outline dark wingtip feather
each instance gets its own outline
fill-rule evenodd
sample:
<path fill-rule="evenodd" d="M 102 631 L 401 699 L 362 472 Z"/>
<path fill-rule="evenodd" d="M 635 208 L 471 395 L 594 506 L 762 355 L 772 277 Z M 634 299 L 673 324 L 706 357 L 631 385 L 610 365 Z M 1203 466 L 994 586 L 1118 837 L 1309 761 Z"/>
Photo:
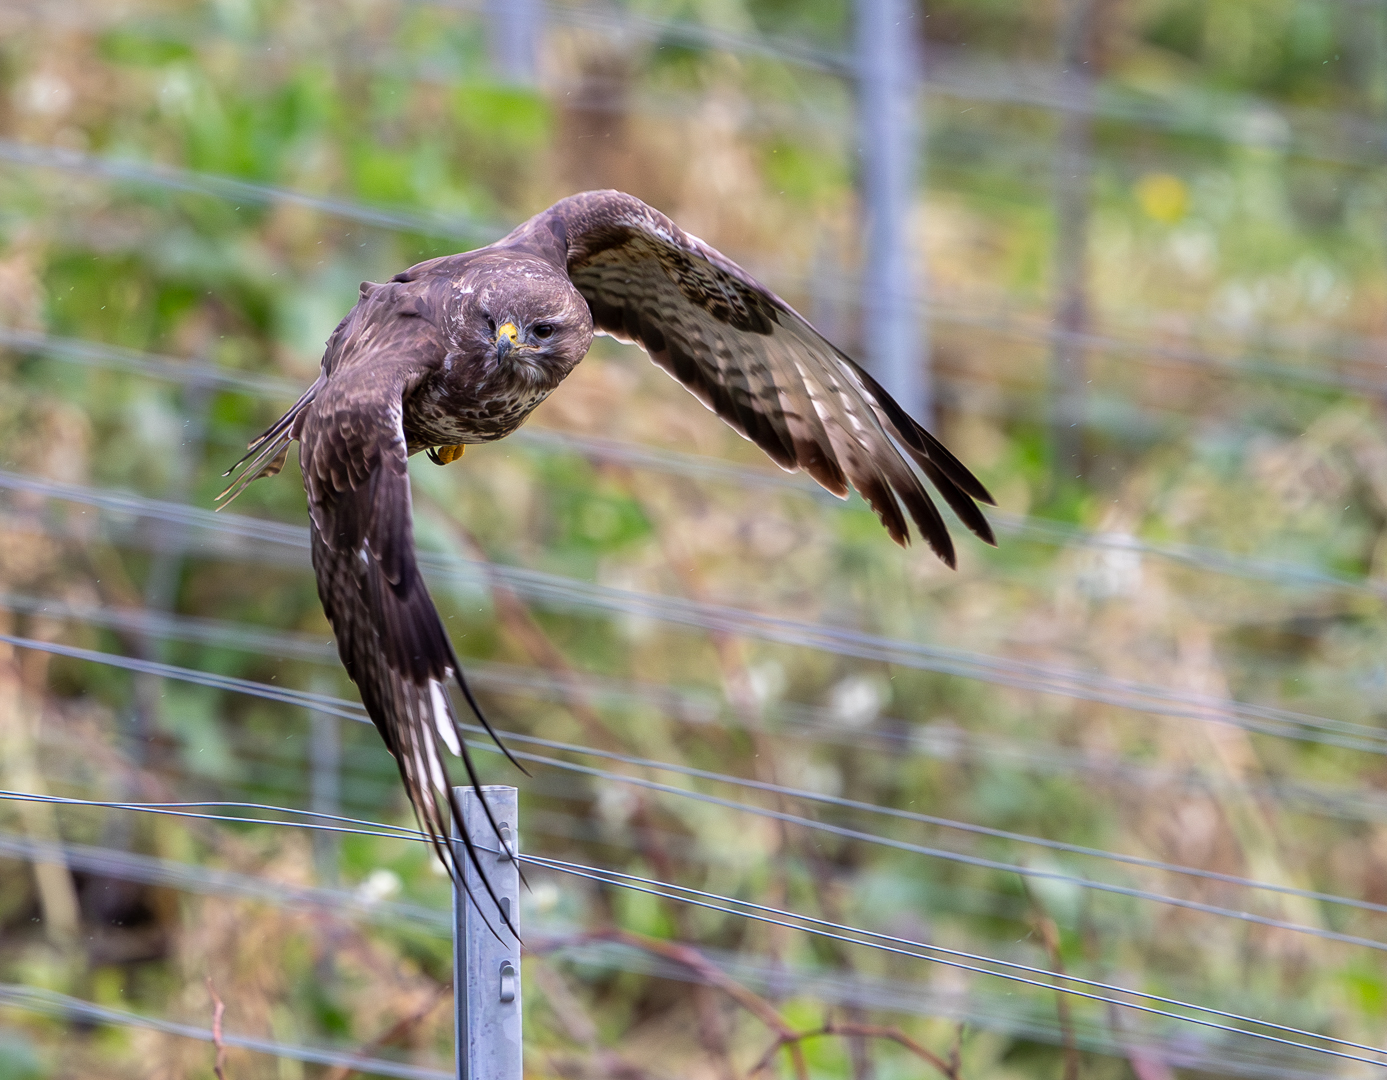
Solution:
<path fill-rule="evenodd" d="M 921 469 L 939 491 L 967 528 L 985 543 L 995 547 L 997 542 L 990 523 L 966 492 L 962 491 L 930 458 L 916 459 Z"/>
<path fill-rule="evenodd" d="M 456 680 L 471 710 L 488 735 L 513 765 L 528 777 L 533 776 L 528 770 L 513 754 L 501 739 L 485 714 L 466 680 L 461 665 L 454 654 L 454 670 Z"/>
<path fill-rule="evenodd" d="M 905 505 L 921 534 L 937 556 L 952 569 L 956 569 L 956 551 L 947 527 L 938 509 L 915 475 L 901 462 L 902 475 L 893 477 L 893 489 Z"/>
<path fill-rule="evenodd" d="M 964 492 L 973 498 L 986 504 L 996 506 L 995 499 L 982 482 L 935 437 L 917 421 L 862 367 L 845 355 L 838 353 L 839 357 L 863 380 L 881 410 L 889 420 L 897 435 L 918 462 L 923 457 L 930 460 Z"/>
<path fill-rule="evenodd" d="M 892 539 L 903 548 L 908 547 L 910 538 L 908 526 L 889 484 L 876 470 L 860 472 L 856 475 L 851 475 L 852 483 L 876 514 Z"/>
<path fill-rule="evenodd" d="M 523 941 L 511 918 L 506 906 L 502 905 L 478 857 L 475 846 L 466 831 L 460 805 L 451 784 L 447 793 L 449 806 L 458 825 L 458 831 L 463 841 L 470 861 L 476 870 L 497 909 L 503 924 L 523 947 Z M 460 742 L 465 767 L 486 817 L 498 842 L 498 847 L 504 844 L 500 828 L 486 799 L 465 742 Z M 459 869 L 458 879 L 471 897 L 471 891 L 466 887 L 465 877 Z M 485 915 L 477 906 L 489 928 L 495 933 Z"/>

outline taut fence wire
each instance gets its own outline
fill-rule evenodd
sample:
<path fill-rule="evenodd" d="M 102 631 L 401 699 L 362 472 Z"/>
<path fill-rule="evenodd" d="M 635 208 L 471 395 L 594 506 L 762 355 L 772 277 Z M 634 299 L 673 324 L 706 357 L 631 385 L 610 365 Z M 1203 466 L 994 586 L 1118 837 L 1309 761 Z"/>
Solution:
<path fill-rule="evenodd" d="M 1103 675 L 773 616 L 747 609 L 603 586 L 525 568 L 428 553 L 420 561 L 433 579 L 469 587 L 495 582 L 543 605 L 644 616 L 679 626 L 959 677 L 1005 687 L 1379 755 L 1387 752 L 1387 735 L 1379 727 Z M 631 770 L 649 770 L 854 814 L 870 815 L 1091 859 L 1137 871 L 1168 874 L 1373 914 L 1387 914 L 1387 905 L 1010 831 L 583 745 L 507 733 L 517 743 L 553 752 L 515 751 L 524 760 L 609 785 L 629 785 L 845 840 L 1268 927 L 1371 950 L 1387 951 L 1376 939 L 1060 871 L 934 847 L 559 757 L 577 754 Z M 1205 93 L 1156 96 L 1035 65 L 993 62 L 962 51 L 935 49 L 910 91 L 1111 119 L 1145 128 L 1333 163 L 1377 166 L 1387 157 L 1387 143 L 1376 120 L 1348 113 L 1287 109 Z M 520 858 L 537 868 L 702 909 L 1065 996 L 1311 1056 L 1387 1067 L 1387 1052 L 1375 1046 L 1167 996 L 894 935 L 662 880 L 528 853 Z M 150 187 L 256 206 L 292 205 L 373 228 L 478 243 L 504 234 L 508 224 L 460 215 L 382 207 L 214 174 L 0 139 L 0 160 L 20 168 L 58 170 L 110 184 Z M 910 296 L 904 298 L 915 314 L 1092 351 L 1105 350 L 1157 366 L 1181 365 L 1225 377 L 1266 380 L 1301 390 L 1384 397 L 1387 384 L 1372 376 L 1131 340 L 1084 330 L 1064 330 Z M 0 836 L 0 855 L 66 864 L 192 890 L 434 925 L 435 913 L 408 905 L 375 906 L 341 890 L 304 889 L 102 849 Z M 808 42 L 744 34 L 590 4 L 536 3 L 545 20 L 626 43 L 635 40 L 762 58 L 854 81 L 863 73 L 853 56 Z M 1041 542 L 1140 553 L 1208 571 L 1290 586 L 1341 589 L 1383 599 L 1387 585 L 1311 567 L 1081 530 L 1042 520 L 997 515 L 1002 531 Z M 308 538 L 300 527 L 0 471 L 0 489 L 95 507 L 104 515 L 172 522 L 190 530 L 303 552 Z M 0 326 L 0 347 L 197 387 L 274 399 L 296 393 L 286 380 Z M 419 831 L 346 816 L 236 801 L 136 803 L 0 791 L 0 799 L 416 841 Z M 0 600 L 8 611 L 61 615 L 88 625 L 209 642 L 314 660 L 331 658 L 330 644 L 152 611 L 130 613 L 10 596 Z M 5 633 L 0 643 L 303 708 L 334 718 L 368 722 L 359 705 L 333 696 Z M 703 479 L 806 492 L 810 485 L 768 472 L 607 438 L 537 431 L 520 434 L 528 446 Z M 211 1042 L 213 1031 L 99 1006 L 36 988 L 0 985 L 0 1005 L 89 1023 L 134 1026 Z M 430 1080 L 449 1074 L 335 1051 L 227 1034 L 226 1044 L 300 1061 Z M 1359 361 L 1381 346 L 1380 340 L 1357 336 L 1324 352 Z M 533 692 L 534 681 L 489 669 L 493 687 Z M 485 5 L 467 0 L 414 0 L 480 14 Z"/>
<path fill-rule="evenodd" d="M 914 843 L 628 775 L 515 749 L 512 754 L 524 761 L 659 792 L 861 842 L 1037 880 L 1057 881 L 1087 890 L 1118 895 L 1312 936 L 1324 940 L 1387 952 L 1387 942 L 1132 887 L 1098 881 L 1083 876 L 996 860 Z M 2 634 L 0 640 L 15 646 L 197 683 L 216 689 L 231 690 L 370 724 L 364 711 L 344 700 L 130 658 Z M 1139 860 L 1096 849 L 1085 849 L 951 822 L 950 826 L 1128 864 L 1379 912 L 1387 911 L 1387 906 L 1148 860 Z M 881 807 L 823 796 L 807 791 L 643 759 L 517 733 L 501 732 L 513 742 L 545 746 L 801 799 L 882 813 Z M 478 751 L 497 749 L 484 741 L 468 741 Z M 903 810 L 890 816 L 909 817 Z M 462 725 L 469 730 L 482 731 L 473 725 Z"/>
<path fill-rule="evenodd" d="M 368 1074 L 400 1078 L 404 1080 L 453 1080 L 454 1073 L 337 1050 L 280 1042 L 232 1033 L 216 1033 L 211 1029 L 176 1022 L 103 1006 L 64 994 L 33 986 L 0 983 L 0 1008 L 15 1008 L 77 1023 L 145 1029 L 210 1043 L 216 1042 L 282 1059 L 343 1068 Z"/>
<path fill-rule="evenodd" d="M 185 192 L 257 206 L 285 204 L 306 206 L 361 225 L 459 240 L 471 244 L 493 241 L 506 233 L 512 224 L 481 222 L 466 218 L 375 207 L 348 199 L 328 199 L 291 188 L 247 182 L 230 177 L 0 138 L 0 160 L 19 167 L 53 169 L 93 178 Z M 1297 366 L 1264 359 L 1237 358 L 1191 347 L 1086 331 L 1061 333 L 1061 337 L 1077 345 L 1119 353 L 1145 363 L 1187 366 L 1228 377 L 1264 379 L 1301 387 L 1344 391 L 1378 398 L 1387 392 L 1387 381 L 1342 372 Z M 912 299 L 920 311 L 936 321 L 951 322 L 1024 338 L 1048 341 L 1055 339 L 1056 329 L 1040 321 L 1020 319 L 1009 313 L 980 311 L 941 301 Z M 1337 335 L 1333 341 L 1316 344 L 1315 354 L 1362 361 L 1372 358 L 1383 343 L 1379 339 Z M 857 282 L 845 278 L 832 283 L 846 295 L 855 295 Z M 300 390 L 286 390 L 287 396 L 296 397 Z"/>
<path fill-rule="evenodd" d="M 530 600 L 567 607 L 650 617 L 664 622 L 939 673 L 1017 689 L 1105 704 L 1155 716 L 1230 725 L 1252 732 L 1377 754 L 1387 753 L 1387 732 L 1362 724 L 1132 681 L 1102 674 L 987 655 L 966 650 L 884 637 L 847 628 L 782 618 L 731 606 L 616 588 L 534 570 L 458 556 L 420 553 L 419 564 L 430 579 L 474 586 L 495 579 Z M 43 495 L 107 510 L 168 521 L 214 533 L 270 543 L 306 551 L 309 545 L 307 528 L 28 476 L 0 469 L 0 488 Z"/>
<path fill-rule="evenodd" d="M 1157 557 L 1198 570 L 1263 581 L 1290 588 L 1331 588 L 1387 599 L 1387 584 L 1369 578 L 1351 577 L 1306 564 L 1251 557 L 1194 545 L 1155 542 L 1122 533 L 1095 532 L 1056 521 L 990 509 L 988 517 L 1002 534 L 1055 545 L 1071 545 Z M 804 477 L 738 464 L 717 458 L 601 436 L 528 426 L 513 434 L 512 441 L 546 451 L 576 453 L 594 460 L 714 482 L 789 491 L 811 497 L 824 506 L 841 507 L 847 505 Z M 86 366 L 120 370 L 186 385 L 206 385 L 275 400 L 296 398 L 302 387 L 284 378 L 242 373 L 205 362 L 167 357 L 78 339 L 64 338 L 0 326 L 0 346 Z M 1387 393 L 1387 382 L 1371 391 Z"/>
<path fill-rule="evenodd" d="M 531 854 L 520 854 L 522 862 L 615 887 L 648 894 L 745 919 L 773 924 L 853 945 L 935 963 L 1104 1004 L 1320 1054 L 1387 1067 L 1387 1050 L 1361 1043 L 1178 999 L 875 931 L 673 883 Z M 57 805 L 86 806 L 160 814 L 177 813 L 168 805 L 112 802 L 0 791 L 0 800 L 33 800 Z M 427 838 L 416 830 L 391 827 L 391 831 L 380 833 L 376 822 L 358 821 L 365 835 L 379 835 L 426 842 Z M 294 827 L 315 827 L 288 820 L 267 820 L 221 815 L 219 819 Z M 292 815 L 306 812 L 257 804 L 220 804 Z M 1282 1037 L 1286 1035 L 1333 1044 L 1329 1047 Z M 1248 1025 L 1249 1029 L 1223 1024 L 1221 1019 Z M 1198 1016 L 1181 1015 L 1173 1009 L 1202 1014 Z"/>

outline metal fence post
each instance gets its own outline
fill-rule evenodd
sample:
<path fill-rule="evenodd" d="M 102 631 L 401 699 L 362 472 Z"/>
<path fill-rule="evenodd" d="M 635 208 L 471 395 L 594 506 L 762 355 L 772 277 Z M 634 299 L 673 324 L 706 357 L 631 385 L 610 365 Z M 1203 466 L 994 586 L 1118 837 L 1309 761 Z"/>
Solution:
<path fill-rule="evenodd" d="M 861 335 L 870 371 L 907 411 L 928 425 L 932 408 L 927 334 L 921 317 L 911 230 L 919 149 L 916 101 L 921 85 L 915 39 L 914 5 L 905 0 L 856 0 L 860 177 L 866 226 Z"/>
<path fill-rule="evenodd" d="M 1055 163 L 1055 239 L 1054 250 L 1055 286 L 1054 330 L 1051 361 L 1053 392 L 1051 411 L 1054 484 L 1059 489 L 1081 478 L 1084 468 L 1084 431 L 1087 408 L 1087 358 L 1083 340 L 1088 320 L 1087 259 L 1092 139 L 1092 87 L 1095 74 L 1091 60 L 1095 0 L 1068 0 L 1062 5 L 1058 41 L 1065 85 L 1064 103 Z"/>
<path fill-rule="evenodd" d="M 506 927 L 460 843 L 455 845 L 471 897 L 454 885 L 454 958 L 456 1058 L 458 1080 L 521 1080 L 523 1071 L 521 1031 L 520 943 Z M 517 851 L 517 788 L 508 786 L 484 786 L 485 798 L 511 850 L 501 850 L 475 790 L 467 786 L 455 789 L 463 814 L 462 827 L 477 849 L 487 877 L 515 929 L 519 930 L 519 868 L 513 853 Z"/>
<path fill-rule="evenodd" d="M 501 81 L 523 86 L 535 86 L 539 79 L 539 53 L 544 24 L 543 0 L 485 0 L 484 8 L 489 52 L 493 72 Z"/>

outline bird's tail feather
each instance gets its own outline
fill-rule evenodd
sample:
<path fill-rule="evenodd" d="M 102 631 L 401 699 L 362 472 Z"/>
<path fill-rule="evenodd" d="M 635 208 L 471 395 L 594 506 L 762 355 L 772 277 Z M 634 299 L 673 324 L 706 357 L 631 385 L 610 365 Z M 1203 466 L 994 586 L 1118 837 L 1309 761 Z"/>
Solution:
<path fill-rule="evenodd" d="M 294 441 L 296 421 L 304 409 L 313 401 L 323 382 L 321 376 L 298 400 L 295 404 L 268 429 L 249 444 L 248 452 L 222 475 L 230 476 L 244 464 L 245 467 L 227 488 L 217 496 L 218 511 L 229 505 L 256 479 L 276 475 L 281 469 L 286 459 L 290 443 Z"/>

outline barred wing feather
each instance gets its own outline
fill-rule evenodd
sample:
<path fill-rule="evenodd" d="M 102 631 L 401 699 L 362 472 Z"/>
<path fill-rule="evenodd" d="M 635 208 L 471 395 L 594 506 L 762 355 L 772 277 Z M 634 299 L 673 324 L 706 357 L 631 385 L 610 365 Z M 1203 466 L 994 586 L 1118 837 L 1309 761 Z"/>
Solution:
<path fill-rule="evenodd" d="M 739 433 L 758 445 L 783 469 L 805 471 L 833 494 L 846 498 L 849 483 L 869 502 L 897 544 L 907 545 L 910 533 L 902 506 L 933 550 L 952 567 L 955 549 L 942 517 L 907 458 L 907 453 L 971 531 L 990 544 L 996 539 L 975 501 L 994 503 L 986 488 L 875 381 L 783 301 L 730 260 L 636 198 L 616 192 L 592 192 L 562 200 L 546 213 L 557 219 L 549 227 L 566 239 L 570 279 L 589 303 L 598 331 L 638 344 L 661 366 Z"/>

